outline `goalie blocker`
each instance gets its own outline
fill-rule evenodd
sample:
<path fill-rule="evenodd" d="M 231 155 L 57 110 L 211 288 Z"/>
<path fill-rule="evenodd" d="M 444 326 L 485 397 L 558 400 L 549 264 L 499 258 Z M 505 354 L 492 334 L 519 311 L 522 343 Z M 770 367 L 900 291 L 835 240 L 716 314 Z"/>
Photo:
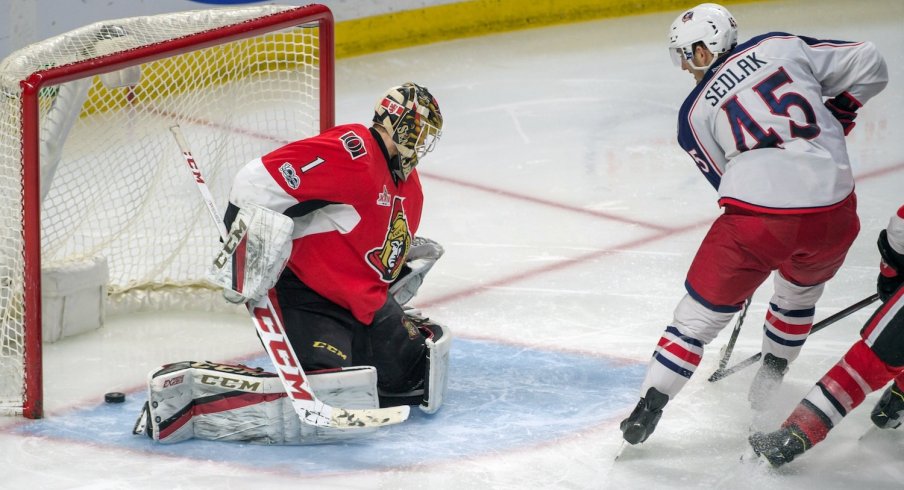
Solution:
<path fill-rule="evenodd" d="M 133 430 L 135 434 L 143 434 L 160 443 L 175 443 L 194 438 L 207 440 L 230 441 L 272 445 L 304 445 L 336 442 L 375 432 L 378 428 L 345 429 L 317 427 L 301 422 L 276 374 L 246 366 L 186 361 L 165 365 L 152 371 L 149 376 L 148 400 L 144 405 Z M 377 386 L 377 370 L 371 366 L 356 366 L 338 369 L 311 372 L 307 375 L 316 397 L 328 404 L 349 409 L 377 408 L 380 404 Z M 415 315 L 409 317 L 426 338 L 428 358 L 423 390 L 411 394 L 425 413 L 434 414 L 442 405 L 447 384 L 448 355 L 451 344 L 451 335 L 447 328 Z"/>
<path fill-rule="evenodd" d="M 238 211 L 221 250 L 208 271 L 208 280 L 223 288 L 224 299 L 233 303 L 245 303 L 263 298 L 276 283 L 288 261 L 292 250 L 292 235 L 295 223 L 289 217 L 255 204 L 247 204 Z"/>

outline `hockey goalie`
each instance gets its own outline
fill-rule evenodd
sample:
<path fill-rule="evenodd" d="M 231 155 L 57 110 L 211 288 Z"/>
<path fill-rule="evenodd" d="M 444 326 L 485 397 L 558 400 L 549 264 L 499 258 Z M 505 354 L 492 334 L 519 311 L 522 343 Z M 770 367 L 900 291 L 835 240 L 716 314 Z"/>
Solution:
<path fill-rule="evenodd" d="M 447 328 L 404 306 L 414 297 L 428 271 L 444 252 L 439 243 L 417 235 L 424 198 L 416 167 L 440 138 L 443 121 L 436 98 L 424 87 L 411 82 L 389 89 L 376 103 L 372 125 L 351 124 L 337 126 L 314 137 L 292 142 L 246 164 L 234 179 L 224 220 L 229 232 L 209 271 L 209 279 L 223 289 L 225 299 L 233 303 L 253 304 L 269 297 L 282 325 L 288 350 L 295 353 L 317 402 L 344 409 L 414 406 L 431 415 L 441 407 L 445 395 L 451 335 Z M 205 362 L 180 362 L 159 367 L 150 374 L 147 402 L 133 431 L 165 444 L 193 438 L 272 444 L 315 444 L 357 437 L 377 429 L 372 427 L 350 428 L 313 424 L 300 415 L 279 375 L 261 369 Z"/>

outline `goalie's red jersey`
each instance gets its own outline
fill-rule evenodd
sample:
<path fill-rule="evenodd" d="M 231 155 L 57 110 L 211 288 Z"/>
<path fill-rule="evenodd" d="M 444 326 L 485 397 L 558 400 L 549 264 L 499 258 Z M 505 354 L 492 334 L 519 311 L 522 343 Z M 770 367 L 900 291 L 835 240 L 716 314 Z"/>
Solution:
<path fill-rule="evenodd" d="M 412 172 L 406 181 L 395 184 L 381 146 L 368 127 L 358 124 L 336 126 L 315 137 L 290 143 L 247 164 L 236 177 L 229 201 L 239 207 L 251 203 L 255 203 L 292 217 L 295 221 L 293 249 L 287 266 L 306 285 L 329 300 L 349 310 L 361 323 L 370 324 L 375 313 L 386 301 L 389 284 L 399 275 L 420 221 L 423 201 L 422 188 L 416 171 Z"/>

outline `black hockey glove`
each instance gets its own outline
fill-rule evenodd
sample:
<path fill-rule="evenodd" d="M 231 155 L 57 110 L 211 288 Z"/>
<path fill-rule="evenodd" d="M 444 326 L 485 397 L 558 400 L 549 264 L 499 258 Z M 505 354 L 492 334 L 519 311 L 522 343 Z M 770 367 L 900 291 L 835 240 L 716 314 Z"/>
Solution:
<path fill-rule="evenodd" d="M 882 230 L 879 235 L 878 246 L 881 257 L 880 268 L 880 273 L 877 279 L 877 292 L 882 302 L 887 301 L 901 286 L 904 281 L 904 255 L 897 252 L 893 249 L 889 243 L 886 230 Z"/>
<path fill-rule="evenodd" d="M 825 102 L 825 106 L 842 125 L 845 136 L 847 136 L 855 126 L 854 120 L 856 117 L 856 112 L 862 105 L 852 96 L 849 93 L 845 92 Z"/>

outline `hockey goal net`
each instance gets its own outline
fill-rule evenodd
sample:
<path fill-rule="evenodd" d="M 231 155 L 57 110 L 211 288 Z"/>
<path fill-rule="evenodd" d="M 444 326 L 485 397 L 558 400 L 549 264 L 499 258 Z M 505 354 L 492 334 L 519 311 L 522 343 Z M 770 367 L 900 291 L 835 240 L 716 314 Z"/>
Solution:
<path fill-rule="evenodd" d="M 211 291 L 203 280 L 205 268 L 217 250 L 218 235 L 169 128 L 180 124 L 220 209 L 224 209 L 231 181 L 240 165 L 287 142 L 316 134 L 333 125 L 333 19 L 325 6 L 287 7 L 269 5 L 194 11 L 114 20 L 93 24 L 21 49 L 0 62 L 0 285 L 0 413 L 40 418 L 43 411 L 42 364 L 42 271 L 86 267 L 101 270 L 106 278 L 102 296 L 109 305 L 141 305 L 195 291 Z"/>

